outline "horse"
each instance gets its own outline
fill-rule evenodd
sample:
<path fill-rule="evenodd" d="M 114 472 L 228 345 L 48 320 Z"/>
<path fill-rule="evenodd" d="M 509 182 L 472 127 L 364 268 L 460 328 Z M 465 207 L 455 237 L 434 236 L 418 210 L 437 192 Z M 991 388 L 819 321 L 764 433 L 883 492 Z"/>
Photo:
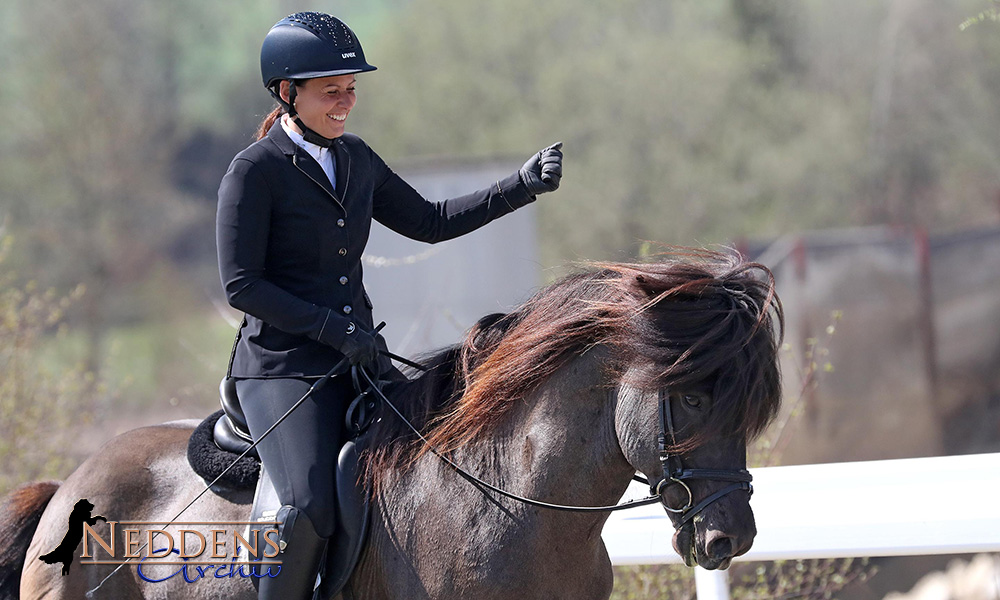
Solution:
<path fill-rule="evenodd" d="M 750 503 L 749 476 L 727 478 L 724 474 L 745 473 L 747 443 L 764 430 L 780 409 L 781 385 L 777 358 L 784 318 L 769 270 L 728 251 L 685 250 L 637 263 L 594 263 L 542 289 L 511 313 L 484 316 L 459 343 L 424 359 L 430 370 L 394 387 L 389 397 L 421 434 L 420 438 L 385 409 L 365 435 L 372 441 L 361 457 L 360 479 L 371 495 L 367 541 L 343 597 L 375 600 L 533 597 L 609 598 L 614 574 L 600 534 L 609 512 L 556 511 L 526 503 L 469 483 L 439 457 L 445 457 L 485 481 L 512 494 L 549 503 L 604 507 L 619 501 L 636 472 L 646 475 L 677 529 L 669 542 L 688 564 L 722 570 L 751 547 L 756 531 Z M 28 484 L 14 493 L 0 519 L 0 535 L 12 545 L 0 563 L 0 598 L 16 598 L 19 577 L 21 599 L 96 598 L 256 598 L 252 580 L 238 570 L 189 570 L 175 577 L 140 576 L 135 561 L 113 574 L 114 565 L 78 564 L 64 577 L 37 558 L 59 543 L 72 504 L 85 497 L 113 521 L 166 522 L 206 486 L 185 461 L 185 450 L 196 420 L 139 428 L 111 439 L 62 483 Z M 253 491 L 216 487 L 183 513 L 183 522 L 239 522 L 248 519 Z M 92 530 L 103 537 L 114 533 L 109 525 L 97 524 Z M 114 556 L 124 555 L 121 540 Z"/>

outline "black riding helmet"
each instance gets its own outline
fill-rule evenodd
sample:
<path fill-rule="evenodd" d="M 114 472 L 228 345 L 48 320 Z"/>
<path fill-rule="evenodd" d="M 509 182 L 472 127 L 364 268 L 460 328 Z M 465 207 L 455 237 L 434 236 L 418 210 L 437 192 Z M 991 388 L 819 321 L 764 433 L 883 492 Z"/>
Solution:
<path fill-rule="evenodd" d="M 261 73 L 264 86 L 296 121 L 297 125 L 304 131 L 306 140 L 327 147 L 333 142 L 306 127 L 296 115 L 294 103 L 296 93 L 294 81 L 299 80 L 372 71 L 377 68 L 367 63 L 360 43 L 350 28 L 340 20 L 330 15 L 318 12 L 299 12 L 282 19 L 273 26 L 265 37 L 261 50 Z M 285 102 L 277 91 L 281 80 L 290 80 L 290 102 Z"/>

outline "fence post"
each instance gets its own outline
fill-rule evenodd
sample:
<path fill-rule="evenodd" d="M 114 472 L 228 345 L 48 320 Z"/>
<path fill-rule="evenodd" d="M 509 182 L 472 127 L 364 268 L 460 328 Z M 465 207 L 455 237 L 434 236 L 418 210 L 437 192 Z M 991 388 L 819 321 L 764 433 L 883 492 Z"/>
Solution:
<path fill-rule="evenodd" d="M 805 238 L 799 237 L 795 242 L 792 252 L 795 278 L 798 290 L 798 309 L 800 313 L 800 326 L 801 330 L 798 337 L 801 343 L 801 372 L 805 374 L 812 372 L 811 363 L 817 360 L 810 350 L 810 340 L 813 336 L 812 320 L 811 313 L 812 307 L 809 298 L 808 275 L 808 264 L 809 260 L 807 244 Z M 805 410 L 806 422 L 813 434 L 818 433 L 819 427 L 819 407 L 817 401 L 816 385 L 808 385 L 803 380 L 803 398 Z"/>
<path fill-rule="evenodd" d="M 931 253 L 928 232 L 921 226 L 914 229 L 914 239 L 917 253 L 919 273 L 919 295 L 920 301 L 919 328 L 923 348 L 925 372 L 929 395 L 935 412 L 939 411 L 940 407 L 937 403 L 938 380 L 937 353 L 934 317 L 934 307 L 931 268 Z"/>
<path fill-rule="evenodd" d="M 700 567 L 695 567 L 695 577 L 697 596 L 697 600 L 730 600 L 730 591 L 727 571 L 721 570 L 708 571 Z"/>

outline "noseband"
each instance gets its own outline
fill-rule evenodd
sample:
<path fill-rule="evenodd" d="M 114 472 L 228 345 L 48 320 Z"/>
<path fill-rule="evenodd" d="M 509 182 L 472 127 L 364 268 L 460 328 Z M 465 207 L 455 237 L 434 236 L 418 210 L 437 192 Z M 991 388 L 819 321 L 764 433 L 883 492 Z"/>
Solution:
<path fill-rule="evenodd" d="M 659 458 L 663 474 L 661 478 L 650 484 L 650 493 L 658 497 L 666 511 L 680 516 L 680 521 L 674 524 L 678 530 L 691 521 L 697 514 L 716 501 L 734 491 L 745 490 L 752 495 L 752 475 L 745 469 L 734 470 L 726 469 L 685 469 L 680 454 L 671 453 L 671 448 L 678 446 L 671 406 L 671 395 L 662 388 L 658 394 L 660 432 L 657 437 L 658 441 Z M 692 491 L 686 481 L 696 479 L 732 482 L 727 486 L 722 488 L 695 504 Z M 687 494 L 687 500 L 684 506 L 677 508 L 670 506 L 665 496 L 665 491 L 672 485 L 680 485 Z M 636 479 L 649 484 L 645 479 L 637 476 Z"/>

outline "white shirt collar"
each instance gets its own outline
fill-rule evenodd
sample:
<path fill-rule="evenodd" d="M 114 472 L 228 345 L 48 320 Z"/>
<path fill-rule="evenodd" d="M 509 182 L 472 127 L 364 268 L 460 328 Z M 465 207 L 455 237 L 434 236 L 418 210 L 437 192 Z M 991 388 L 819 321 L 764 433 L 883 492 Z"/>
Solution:
<path fill-rule="evenodd" d="M 293 128 L 290 122 L 290 118 L 287 114 L 283 114 L 281 118 L 281 125 L 284 131 L 294 143 L 305 150 L 311 155 L 319 161 L 319 157 L 323 156 L 330 150 L 312 143 L 305 140 L 304 137 Z"/>
<path fill-rule="evenodd" d="M 336 188 L 336 177 L 335 172 L 334 157 L 328 148 L 322 147 L 307 141 L 291 126 L 289 114 L 283 114 L 280 121 L 283 129 L 288 136 L 293 142 L 304 150 L 317 161 L 324 171 L 334 188 Z"/>

